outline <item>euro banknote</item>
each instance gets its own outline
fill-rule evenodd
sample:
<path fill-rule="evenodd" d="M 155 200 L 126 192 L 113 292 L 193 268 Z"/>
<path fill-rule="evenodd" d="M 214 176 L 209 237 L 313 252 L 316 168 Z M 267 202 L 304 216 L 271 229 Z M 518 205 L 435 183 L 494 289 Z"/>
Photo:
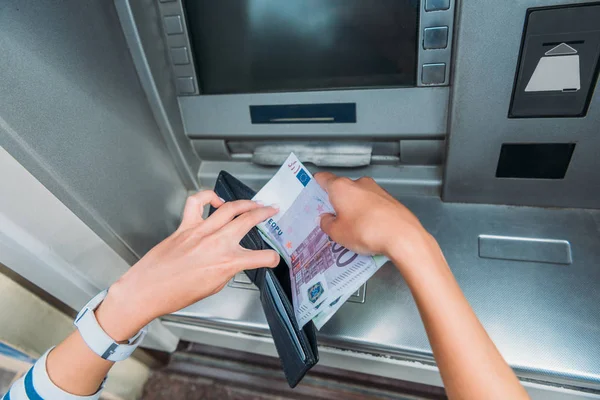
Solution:
<path fill-rule="evenodd" d="M 304 166 L 292 152 L 285 162 L 274 176 L 252 199 L 268 205 L 275 204 L 280 208 L 278 214 L 258 225 L 259 231 L 265 240 L 278 252 L 288 265 L 292 289 L 292 298 L 296 319 L 301 327 L 311 320 L 320 315 L 317 321 L 319 329 L 362 284 L 370 278 L 384 262 L 382 257 L 361 255 L 355 253 L 334 241 L 321 230 L 319 220 L 321 215 L 327 213 L 335 213 L 327 194 Z"/>

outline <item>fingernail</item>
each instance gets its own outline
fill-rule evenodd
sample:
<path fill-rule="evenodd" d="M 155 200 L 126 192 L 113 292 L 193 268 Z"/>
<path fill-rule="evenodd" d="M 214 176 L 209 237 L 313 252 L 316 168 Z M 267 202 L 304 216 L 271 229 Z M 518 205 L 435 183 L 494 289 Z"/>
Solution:
<path fill-rule="evenodd" d="M 225 203 L 227 201 L 223 199 L 224 198 L 218 197 L 221 201 Z"/>
<path fill-rule="evenodd" d="M 276 209 L 279 210 L 280 208 L 279 204 L 275 203 L 273 204 L 271 204 L 268 206 Z"/>
<path fill-rule="evenodd" d="M 261 206 L 264 206 L 264 202 L 260 201 L 261 200 L 256 200 L 255 203 Z"/>

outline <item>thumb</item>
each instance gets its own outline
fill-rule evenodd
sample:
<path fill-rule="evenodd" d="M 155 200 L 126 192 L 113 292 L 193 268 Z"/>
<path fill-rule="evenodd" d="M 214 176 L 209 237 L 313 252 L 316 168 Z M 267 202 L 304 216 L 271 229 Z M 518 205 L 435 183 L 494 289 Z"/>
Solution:
<path fill-rule="evenodd" d="M 337 219 L 335 215 L 327 213 L 328 214 L 322 214 L 320 218 L 320 229 L 330 237 L 335 240 L 334 236 L 336 235 L 336 221 Z"/>
<path fill-rule="evenodd" d="M 279 264 L 280 260 L 280 256 L 276 251 L 272 250 L 250 250 L 244 249 L 245 251 L 244 264 L 242 270 L 259 268 L 266 267 L 271 268 L 275 267 Z"/>

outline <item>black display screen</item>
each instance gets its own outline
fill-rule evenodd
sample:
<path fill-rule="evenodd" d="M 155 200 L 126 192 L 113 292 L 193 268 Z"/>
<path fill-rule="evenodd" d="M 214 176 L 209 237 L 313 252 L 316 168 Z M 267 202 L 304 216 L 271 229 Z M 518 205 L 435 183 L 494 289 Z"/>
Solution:
<path fill-rule="evenodd" d="M 416 78 L 419 0 L 186 0 L 185 7 L 202 94 L 250 93 L 329 89 L 415 86 Z"/>

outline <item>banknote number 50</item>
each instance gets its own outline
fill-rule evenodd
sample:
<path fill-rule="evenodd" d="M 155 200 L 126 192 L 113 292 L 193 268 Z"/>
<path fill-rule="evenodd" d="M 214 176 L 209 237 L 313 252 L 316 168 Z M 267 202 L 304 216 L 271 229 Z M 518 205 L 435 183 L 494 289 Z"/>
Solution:
<path fill-rule="evenodd" d="M 343 246 L 339 245 L 340 244 L 334 242 L 332 245 L 332 252 L 336 259 L 336 265 L 339 267 L 344 267 L 352 263 L 358 256 L 358 254 L 352 252 Z"/>

